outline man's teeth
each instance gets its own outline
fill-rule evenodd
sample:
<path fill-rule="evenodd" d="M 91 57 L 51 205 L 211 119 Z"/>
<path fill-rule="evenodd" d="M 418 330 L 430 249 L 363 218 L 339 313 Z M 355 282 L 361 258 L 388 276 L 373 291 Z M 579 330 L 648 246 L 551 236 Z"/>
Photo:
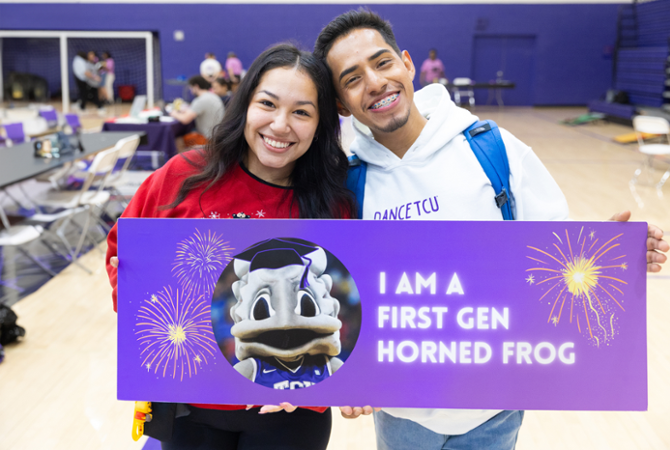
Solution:
<path fill-rule="evenodd" d="M 288 143 L 284 143 L 275 141 L 266 137 L 263 137 L 264 141 L 269 145 L 273 147 L 281 149 L 286 148 L 290 145 L 292 144 Z"/>
<path fill-rule="evenodd" d="M 390 96 L 385 98 L 378 102 L 373 105 L 371 109 L 378 109 L 382 107 L 387 106 L 391 103 L 397 98 L 399 94 L 395 93 Z"/>

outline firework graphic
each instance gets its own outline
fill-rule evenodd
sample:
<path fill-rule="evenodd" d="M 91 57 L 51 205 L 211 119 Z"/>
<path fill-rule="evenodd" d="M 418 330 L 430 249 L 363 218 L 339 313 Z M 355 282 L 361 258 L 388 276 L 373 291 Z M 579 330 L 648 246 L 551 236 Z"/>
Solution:
<path fill-rule="evenodd" d="M 141 365 L 150 372 L 183 380 L 185 373 L 190 377 L 197 374 L 199 368 L 208 362 L 208 355 L 213 358 L 217 347 L 211 324 L 211 309 L 209 304 L 201 298 L 185 295 L 184 291 L 174 290 L 169 286 L 142 302 L 137 315 L 136 332 L 140 346 Z"/>
<path fill-rule="evenodd" d="M 224 268 L 231 259 L 231 252 L 233 248 L 229 247 L 227 242 L 220 236 L 210 230 L 205 234 L 196 229 L 194 234 L 177 244 L 176 258 L 172 270 L 184 290 L 193 293 L 196 297 L 202 296 L 206 299 L 210 299 L 219 277 Z"/>
<path fill-rule="evenodd" d="M 554 232 L 554 241 L 552 246 L 545 251 L 532 246 L 527 246 L 532 252 L 532 256 L 526 256 L 536 264 L 527 270 L 526 283 L 534 289 L 542 288 L 544 292 L 539 300 L 547 300 L 551 308 L 546 322 L 556 327 L 567 320 L 571 324 L 576 324 L 577 330 L 595 345 L 608 344 L 616 335 L 618 315 L 624 312 L 622 286 L 628 283 L 621 278 L 628 265 L 621 260 L 627 256 L 616 253 L 620 244 L 616 242 L 623 234 L 619 234 L 601 243 L 595 232 L 585 233 L 583 226 L 577 237 L 571 236 L 566 228 L 564 238 Z"/>

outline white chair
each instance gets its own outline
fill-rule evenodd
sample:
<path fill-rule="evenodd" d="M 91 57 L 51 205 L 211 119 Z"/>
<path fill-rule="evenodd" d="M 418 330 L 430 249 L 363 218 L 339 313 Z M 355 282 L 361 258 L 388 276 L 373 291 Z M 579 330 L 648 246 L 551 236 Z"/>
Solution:
<path fill-rule="evenodd" d="M 22 247 L 23 245 L 40 238 L 44 230 L 41 226 L 25 225 L 11 225 L 2 207 L 0 205 L 0 221 L 4 227 L 0 232 L 0 247 L 11 246 L 15 247 L 23 254 L 52 277 L 56 275 L 53 271 Z"/>
<path fill-rule="evenodd" d="M 114 148 L 98 153 L 93 160 L 80 190 L 76 191 L 50 191 L 33 201 L 41 208 L 54 208 L 57 212 L 48 214 L 44 213 L 36 214 L 29 218 L 30 223 L 40 222 L 45 223 L 58 223 L 55 234 L 65 246 L 70 256 L 70 260 L 78 265 L 87 272 L 92 272 L 78 261 L 79 255 L 87 236 L 90 223 L 93 218 L 106 232 L 110 227 L 101 219 L 101 215 L 104 211 L 104 206 L 109 201 L 110 193 L 105 190 L 106 182 L 116 163 L 119 152 L 118 143 Z M 85 224 L 81 228 L 81 234 L 77 244 L 74 248 L 65 236 L 65 232 L 70 223 L 74 223 L 74 216 L 80 212 L 86 212 Z M 99 182 L 96 189 L 91 189 L 96 182 Z"/>
<path fill-rule="evenodd" d="M 34 179 L 39 182 L 45 183 L 49 183 L 53 189 L 61 189 L 61 183 L 65 183 L 69 175 L 71 175 L 76 169 L 74 166 L 73 162 L 67 162 L 60 167 L 44 173 L 37 176 Z"/>
<path fill-rule="evenodd" d="M 452 82 L 453 88 L 454 102 L 459 105 L 461 105 L 461 96 L 468 96 L 468 102 L 471 107 L 474 107 L 475 103 L 474 94 L 474 90 L 470 87 L 473 83 L 470 78 L 462 77 L 457 77 Z"/>
<path fill-rule="evenodd" d="M 647 156 L 630 181 L 631 184 L 638 184 L 638 178 L 644 169 L 647 168 L 648 180 L 652 181 L 653 163 L 655 157 L 666 155 L 670 155 L 670 125 L 666 119 L 660 117 L 642 116 L 636 116 L 633 120 L 633 126 L 637 137 L 639 151 Z M 665 135 L 666 144 L 646 144 L 642 137 L 642 133 Z M 660 180 L 656 185 L 656 189 L 661 189 L 665 182 L 670 176 L 670 168 L 663 175 Z"/>
<path fill-rule="evenodd" d="M 125 207 L 127 207 L 127 203 L 118 188 L 124 181 L 124 176 L 139 145 L 140 139 L 140 135 L 133 135 L 119 141 L 116 146 L 118 149 L 118 160 L 125 159 L 124 163 L 120 170 L 111 173 L 106 183 L 112 194 L 116 197 L 115 199 Z"/>

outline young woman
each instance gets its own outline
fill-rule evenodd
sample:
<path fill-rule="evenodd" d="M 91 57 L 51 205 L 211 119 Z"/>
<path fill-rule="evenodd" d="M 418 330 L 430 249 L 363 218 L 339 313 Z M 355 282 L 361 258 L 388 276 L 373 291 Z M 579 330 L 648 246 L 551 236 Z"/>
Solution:
<path fill-rule="evenodd" d="M 326 67 L 309 53 L 300 51 L 291 45 L 278 45 L 262 53 L 251 66 L 238 91 L 204 151 L 194 150 L 173 158 L 144 182 L 124 212 L 123 217 L 234 218 L 345 218 L 354 216 L 353 199 L 344 186 L 348 163 L 339 143 L 339 122 L 332 85 Z M 191 414 L 175 419 L 172 441 L 163 443 L 163 449 L 244 449 L 248 448 L 325 449 L 329 439 L 331 424 L 330 410 L 326 408 L 295 408 L 287 404 L 247 410 L 245 406 L 188 405 Z M 115 225 L 108 237 L 107 265 L 116 311 L 117 258 L 117 230 Z M 281 409 L 286 410 L 270 414 L 258 414 Z"/>
<path fill-rule="evenodd" d="M 102 100 L 103 100 L 110 104 L 114 104 L 114 93 L 113 86 L 115 79 L 115 64 L 111 55 L 107 50 L 102 53 L 102 59 L 101 63 L 102 67 L 101 72 L 102 77 L 101 90 L 103 96 Z"/>

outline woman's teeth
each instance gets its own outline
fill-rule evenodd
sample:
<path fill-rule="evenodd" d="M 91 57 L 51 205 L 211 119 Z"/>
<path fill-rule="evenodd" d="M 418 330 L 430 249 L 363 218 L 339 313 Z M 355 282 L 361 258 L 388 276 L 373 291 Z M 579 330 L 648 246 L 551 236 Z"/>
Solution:
<path fill-rule="evenodd" d="M 263 137 L 264 141 L 269 145 L 275 148 L 281 149 L 286 148 L 290 145 L 292 144 L 290 143 L 284 143 L 275 141 L 264 136 Z"/>
<path fill-rule="evenodd" d="M 387 97 L 376 103 L 370 108 L 373 109 L 378 109 L 382 107 L 387 106 L 391 103 L 397 98 L 399 94 L 395 93 L 388 97 Z"/>

